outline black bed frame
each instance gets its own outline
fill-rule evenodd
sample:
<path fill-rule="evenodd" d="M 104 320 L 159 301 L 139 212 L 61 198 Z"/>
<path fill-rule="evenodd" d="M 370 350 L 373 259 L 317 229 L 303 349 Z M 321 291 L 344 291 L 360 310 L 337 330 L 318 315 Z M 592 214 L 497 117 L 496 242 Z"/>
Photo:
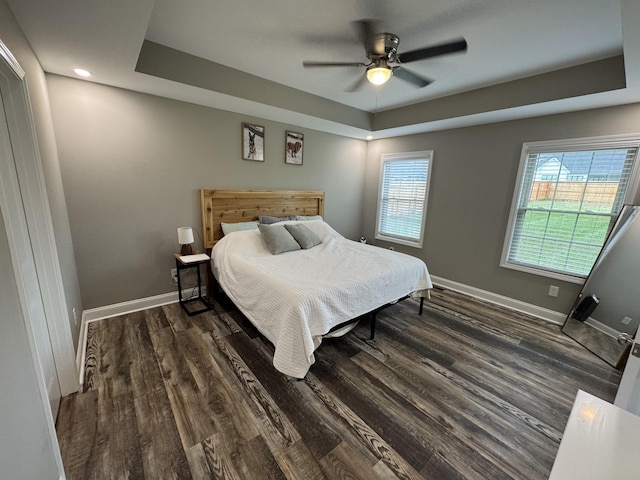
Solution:
<path fill-rule="evenodd" d="M 377 314 L 381 311 L 399 302 L 410 298 L 410 295 L 407 295 L 394 302 L 385 304 L 359 317 L 341 323 L 331 328 L 327 333 L 330 333 L 368 316 L 370 317 L 370 326 L 371 330 L 370 339 L 374 339 Z M 210 275 L 207 284 L 207 296 L 215 296 L 222 295 L 232 303 L 234 303 L 219 284 L 213 275 L 210 268 L 209 270 Z M 424 297 L 420 296 L 419 315 L 423 314 Z"/>
<path fill-rule="evenodd" d="M 355 319 L 350 320 L 337 325 L 331 328 L 328 333 L 338 330 L 343 327 L 360 319 L 365 317 L 370 316 L 370 327 L 371 329 L 370 340 L 374 339 L 377 314 L 381 311 L 399 302 L 411 297 L 408 295 L 401 298 L 395 302 L 386 304 L 375 309 Z M 424 297 L 420 297 L 419 315 L 422 315 L 424 302 Z"/>

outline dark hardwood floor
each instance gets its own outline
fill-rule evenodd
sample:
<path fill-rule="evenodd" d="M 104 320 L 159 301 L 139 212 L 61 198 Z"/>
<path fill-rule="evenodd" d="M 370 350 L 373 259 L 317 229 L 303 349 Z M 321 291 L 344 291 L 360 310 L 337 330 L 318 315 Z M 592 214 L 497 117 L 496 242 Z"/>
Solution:
<path fill-rule="evenodd" d="M 188 318 L 176 303 L 89 324 L 85 391 L 63 399 L 56 426 L 68 479 L 377 479 L 547 479 L 577 390 L 582 389 L 612 402 L 621 374 L 565 336 L 557 326 L 449 291 L 435 290 L 420 317 L 417 302 L 408 299 L 379 313 L 375 340 L 370 341 L 367 321 L 342 338 L 325 340 L 316 353 L 316 362 L 303 382 L 288 378 L 271 367 L 272 347 L 229 302 L 216 303 L 214 311 Z"/>

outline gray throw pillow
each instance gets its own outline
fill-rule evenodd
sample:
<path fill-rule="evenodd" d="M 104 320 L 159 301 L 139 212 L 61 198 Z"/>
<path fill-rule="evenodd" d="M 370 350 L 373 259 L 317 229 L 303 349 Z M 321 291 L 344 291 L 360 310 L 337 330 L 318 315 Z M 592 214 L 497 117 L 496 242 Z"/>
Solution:
<path fill-rule="evenodd" d="M 299 250 L 301 247 L 291 234 L 285 229 L 283 225 L 266 225 L 260 224 L 258 227 L 269 250 L 274 255 L 295 250 Z"/>
<path fill-rule="evenodd" d="M 286 229 L 303 249 L 309 249 L 323 242 L 318 235 L 310 229 L 304 225 L 300 224 L 288 224 L 284 226 Z"/>

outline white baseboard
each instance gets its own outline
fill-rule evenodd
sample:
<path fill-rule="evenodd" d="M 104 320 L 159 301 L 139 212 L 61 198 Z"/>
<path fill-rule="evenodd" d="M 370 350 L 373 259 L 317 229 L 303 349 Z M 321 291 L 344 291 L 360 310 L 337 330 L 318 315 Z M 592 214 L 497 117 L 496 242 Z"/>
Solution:
<path fill-rule="evenodd" d="M 524 302 L 508 297 L 443 278 L 431 275 L 432 282 L 436 285 L 468 295 L 498 305 L 517 311 L 528 314 L 555 324 L 562 325 L 567 317 L 567 313 L 562 313 Z"/>
<path fill-rule="evenodd" d="M 453 281 L 431 275 L 434 284 L 452 290 L 462 293 L 505 307 L 534 316 L 558 325 L 563 325 L 568 314 L 558 312 L 507 297 Z M 613 338 L 617 338 L 620 333 L 614 329 L 598 321 L 590 316 L 584 323 L 589 325 Z"/>
<path fill-rule="evenodd" d="M 80 375 L 79 380 L 81 386 L 83 386 L 88 324 L 92 322 L 108 318 L 131 313 L 138 311 L 178 302 L 178 291 L 163 294 L 95 308 L 83 311 L 82 316 L 76 360 L 78 370 Z M 193 289 L 183 289 L 183 297 L 186 298 L 192 293 Z M 202 287 L 202 294 L 206 295 L 206 288 Z"/>

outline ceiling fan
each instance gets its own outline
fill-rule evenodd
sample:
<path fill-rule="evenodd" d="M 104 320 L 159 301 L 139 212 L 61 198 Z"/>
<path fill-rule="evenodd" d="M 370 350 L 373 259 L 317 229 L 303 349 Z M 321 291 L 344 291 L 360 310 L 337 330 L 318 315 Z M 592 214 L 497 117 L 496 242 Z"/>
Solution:
<path fill-rule="evenodd" d="M 366 72 L 346 91 L 355 91 L 362 87 L 367 80 L 376 85 L 381 85 L 387 82 L 393 75 L 420 88 L 432 83 L 432 80 L 405 69 L 401 65 L 425 59 L 452 53 L 466 51 L 467 47 L 466 39 L 462 38 L 444 43 L 418 49 L 400 54 L 396 51 L 400 42 L 398 35 L 378 31 L 377 21 L 364 19 L 354 23 L 358 31 L 360 39 L 363 43 L 369 63 L 353 62 L 303 61 L 303 66 L 307 68 L 318 67 L 366 67 Z"/>

